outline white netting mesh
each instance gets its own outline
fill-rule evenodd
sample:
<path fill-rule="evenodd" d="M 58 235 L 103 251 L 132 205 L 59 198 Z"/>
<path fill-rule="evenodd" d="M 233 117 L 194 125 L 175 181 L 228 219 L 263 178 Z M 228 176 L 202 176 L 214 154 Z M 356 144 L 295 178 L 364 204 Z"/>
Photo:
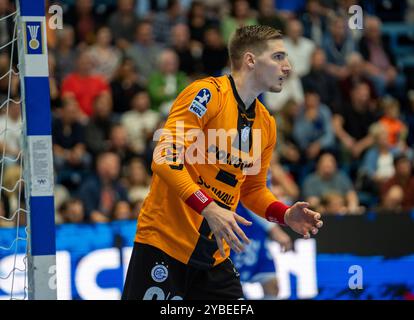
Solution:
<path fill-rule="evenodd" d="M 0 43 L 0 230 L 0 299 L 27 299 L 27 261 L 28 231 L 26 223 L 29 219 L 25 204 L 24 189 L 25 182 L 23 178 L 23 156 L 22 152 L 23 140 L 22 130 L 24 126 L 21 114 L 21 100 L 19 92 L 19 74 L 15 59 L 17 48 L 16 44 L 18 37 L 17 22 L 18 12 L 16 11 L 0 18 L 0 39 L 6 43 Z M 12 31 L 9 35 L 5 33 L 9 27 Z"/>

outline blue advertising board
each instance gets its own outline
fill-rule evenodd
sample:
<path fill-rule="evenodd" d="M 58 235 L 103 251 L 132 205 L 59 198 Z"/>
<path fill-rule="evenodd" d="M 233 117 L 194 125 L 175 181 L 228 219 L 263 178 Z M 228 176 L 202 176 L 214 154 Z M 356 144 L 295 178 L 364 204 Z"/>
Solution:
<path fill-rule="evenodd" d="M 274 264 L 274 276 L 278 279 L 279 292 L 278 299 L 412 299 L 414 295 L 414 258 L 413 223 L 410 217 L 394 216 L 385 218 L 349 217 L 325 219 L 325 226 L 316 239 L 306 240 L 294 237 L 294 251 L 283 253 L 277 243 L 250 235 L 253 241 L 244 254 L 238 257 L 233 257 L 235 264 L 240 266 L 246 298 L 259 299 L 263 297 L 262 288 L 254 277 L 256 273 L 252 266 L 259 266 L 264 263 L 265 254 Z M 122 286 L 130 256 L 136 225 L 136 221 L 120 221 L 104 224 L 73 224 L 59 225 L 56 230 L 58 299 L 120 299 Z M 25 241 L 19 240 L 13 244 L 16 234 L 16 228 L 0 228 L 0 247 L 12 247 L 8 250 L 0 249 L 0 299 L 8 299 L 13 285 L 14 298 L 23 297 L 24 283 L 24 263 Z M 394 237 L 383 240 L 375 238 L 374 232 L 383 237 L 387 235 L 383 228 L 394 229 Z M 263 254 L 259 252 L 260 243 L 267 247 Z M 9 275 L 14 266 L 17 268 L 13 279 Z M 21 237 L 25 237 L 25 232 L 22 227 L 19 231 Z M 16 248 L 18 253 L 15 260 L 14 253 Z"/>

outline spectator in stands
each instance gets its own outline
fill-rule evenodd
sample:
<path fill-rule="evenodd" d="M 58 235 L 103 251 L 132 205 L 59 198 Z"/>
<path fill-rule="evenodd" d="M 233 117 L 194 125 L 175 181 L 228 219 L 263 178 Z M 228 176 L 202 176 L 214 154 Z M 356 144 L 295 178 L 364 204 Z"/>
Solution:
<path fill-rule="evenodd" d="M 204 40 L 204 35 L 207 29 L 212 26 L 218 26 L 219 23 L 218 20 L 208 16 L 207 14 L 207 10 L 205 6 L 204 1 L 194 0 L 191 4 L 190 8 L 188 12 L 187 21 L 190 32 L 190 37 L 193 45 L 201 50 Z"/>
<path fill-rule="evenodd" d="M 7 197 L 2 197 L 0 200 L 0 228 L 3 227 L 11 227 L 15 226 L 15 220 L 12 220 L 10 216 L 9 210 L 9 206 Z"/>
<path fill-rule="evenodd" d="M 286 50 L 289 56 L 289 61 L 292 66 L 294 74 L 295 73 L 300 77 L 304 76 L 310 71 L 311 63 L 311 56 L 315 48 L 313 41 L 303 37 L 303 29 L 302 25 L 300 21 L 295 19 L 291 19 L 287 24 L 287 37 L 284 38 L 284 42 Z"/>
<path fill-rule="evenodd" d="M 154 33 L 155 41 L 166 45 L 170 45 L 172 28 L 177 24 L 186 23 L 186 18 L 183 14 L 181 4 L 179 0 L 167 0 L 167 5 L 165 11 L 160 11 L 155 14 L 153 21 Z"/>
<path fill-rule="evenodd" d="M 108 82 L 112 80 L 113 76 L 119 65 L 121 60 L 121 53 L 116 47 L 112 46 L 112 35 L 111 31 L 108 27 L 104 26 L 98 29 L 96 36 L 96 41 L 94 45 L 89 49 L 91 57 L 94 62 L 94 68 L 92 73 L 102 75 Z"/>
<path fill-rule="evenodd" d="M 2 45 L 8 43 L 13 37 L 14 23 L 13 19 L 2 19 L 0 23 L 0 42 Z M 4 17 L 7 16 L 13 12 L 12 7 L 10 3 L 10 0 L 3 0 L 1 1 L 0 2 L 0 17 Z M 6 50 L 6 54 L 8 55 L 10 54 L 9 50 L 11 49 L 10 45 L 3 49 Z"/>
<path fill-rule="evenodd" d="M 398 193 L 393 187 L 398 185 L 401 189 L 402 193 L 401 206 L 403 210 L 412 210 L 414 207 L 414 177 L 412 171 L 412 163 L 405 153 L 400 155 L 396 156 L 394 160 L 395 173 L 393 177 L 392 177 L 384 183 L 381 189 L 381 197 L 383 205 L 393 194 L 392 198 L 398 198 L 400 197 L 393 196 Z"/>
<path fill-rule="evenodd" d="M 15 225 L 20 224 L 18 225 L 22 226 L 26 225 L 26 214 L 22 214 L 23 212 L 19 209 L 25 209 L 25 194 L 24 189 L 25 183 L 19 180 L 23 178 L 23 174 L 22 169 L 20 165 L 16 163 L 13 164 L 6 167 L 8 168 L 3 168 L 2 187 L 6 190 L 10 190 L 10 192 L 3 192 L 2 198 L 4 197 L 5 199 L 3 204 L 5 205 L 5 210 L 8 210 L 8 214 L 7 217 L 12 220 L 11 224 Z M 20 217 L 17 220 L 17 214 Z"/>
<path fill-rule="evenodd" d="M 157 67 L 157 63 L 158 57 L 161 52 L 162 48 L 159 44 L 154 41 L 153 28 L 152 24 L 148 21 L 141 21 L 138 25 L 135 32 L 135 40 L 131 46 L 126 50 L 126 55 L 133 60 L 136 67 L 137 67 L 138 71 L 143 77 L 144 79 L 148 79 L 150 75 Z"/>
<path fill-rule="evenodd" d="M 178 56 L 179 62 L 179 70 L 185 73 L 190 76 L 194 74 L 197 69 L 199 69 L 199 64 L 196 58 L 193 54 L 191 46 L 189 29 L 186 24 L 181 23 L 174 26 L 171 32 L 172 40 L 171 39 L 172 48 Z"/>
<path fill-rule="evenodd" d="M 321 213 L 325 215 L 329 214 L 334 215 L 344 215 L 348 213 L 348 210 L 346 206 L 345 198 L 340 194 L 336 192 L 327 192 L 321 199 L 321 203 L 318 209 Z"/>
<path fill-rule="evenodd" d="M 120 201 L 115 204 L 112 215 L 112 220 L 129 220 L 133 219 L 132 214 L 132 209 L 130 203 L 126 201 Z"/>
<path fill-rule="evenodd" d="M 404 123 L 407 125 L 408 129 L 407 143 L 410 147 L 414 147 L 414 90 L 410 90 L 408 94 L 408 106 L 407 110 L 404 115 Z"/>
<path fill-rule="evenodd" d="M 337 80 L 329 74 L 326 70 L 327 69 L 326 56 L 324 52 L 321 48 L 316 48 L 313 52 L 311 58 L 311 68 L 308 74 L 302 77 L 302 84 L 305 91 L 310 88 L 316 91 L 319 95 L 322 103 L 328 106 L 331 110 L 333 112 L 339 109 L 341 103 L 341 99 L 340 92 L 338 89 Z"/>
<path fill-rule="evenodd" d="M 370 94 L 369 87 L 366 83 L 362 82 L 354 86 L 351 91 L 351 99 L 350 104 L 345 104 L 342 109 L 333 116 L 333 126 L 336 137 L 338 138 L 343 147 L 354 159 L 358 159 L 366 149 L 372 145 L 374 141 L 372 137 L 369 133 L 369 126 L 377 120 L 377 114 L 376 110 L 371 110 L 370 101 Z"/>
<path fill-rule="evenodd" d="M 275 2 L 272 0 L 258 0 L 258 14 L 257 21 L 258 19 L 258 24 L 263 25 L 267 25 L 279 30 L 284 34 L 285 34 L 287 20 L 283 16 L 278 13 L 275 6 Z"/>
<path fill-rule="evenodd" d="M 76 71 L 71 73 L 63 80 L 62 87 L 62 97 L 69 93 L 74 95 L 84 116 L 89 117 L 93 114 L 93 100 L 99 95 L 105 92 L 109 92 L 110 88 L 106 80 L 100 75 L 93 73 L 94 63 L 91 54 L 87 51 L 83 51 L 78 55 Z"/>
<path fill-rule="evenodd" d="M 270 112 L 275 113 L 279 111 L 284 105 L 290 101 L 294 101 L 295 103 L 299 105 L 303 104 L 304 100 L 304 91 L 299 77 L 296 73 L 292 71 L 287 77 L 284 81 L 283 90 L 277 93 L 273 92 L 264 92 L 263 97 L 266 107 Z M 288 56 L 290 53 L 288 51 Z"/>
<path fill-rule="evenodd" d="M 379 195 L 379 189 L 384 182 L 394 175 L 394 156 L 400 152 L 399 148 L 394 148 L 390 145 L 387 132 L 385 128 L 381 123 L 377 122 L 372 125 L 370 129 L 370 133 L 374 140 L 374 144 L 370 147 L 364 155 L 360 166 L 358 170 L 358 177 L 356 183 L 358 186 L 358 191 L 369 197 L 375 197 Z M 373 201 L 370 199 L 366 199 L 369 204 Z"/>
<path fill-rule="evenodd" d="M 83 48 L 85 45 L 89 45 L 94 42 L 96 29 L 103 23 L 103 17 L 96 12 L 94 6 L 94 0 L 76 0 L 74 6 L 70 6 L 69 10 L 65 16 L 65 20 L 74 28 L 75 32 L 76 40 L 76 44 L 80 44 Z"/>
<path fill-rule="evenodd" d="M 56 60 L 55 56 L 53 52 L 49 52 L 48 57 L 49 79 L 49 86 L 50 98 L 51 110 L 54 111 L 61 104 L 60 100 L 60 96 L 59 83 L 57 78 L 56 77 Z"/>
<path fill-rule="evenodd" d="M 21 118 L 20 97 L 14 95 L 9 102 L 8 105 L 6 104 L 1 108 L 0 113 L 0 150 L 1 154 L 8 158 L 3 158 L 5 166 L 16 163 L 12 159 L 17 159 L 21 150 L 22 127 Z"/>
<path fill-rule="evenodd" d="M 404 197 L 404 191 L 401 186 L 395 184 L 391 186 L 383 196 L 381 200 L 380 205 L 376 207 L 376 212 L 382 214 L 391 214 L 402 213 L 403 211 L 403 207 L 402 205 Z"/>
<path fill-rule="evenodd" d="M 19 76 L 11 73 L 11 79 L 7 76 L 0 77 L 0 105 L 4 104 L 9 97 L 18 96 L 19 84 Z M 10 55 L 6 52 L 2 52 L 0 55 L 0 75 L 4 75 L 10 72 Z M 13 71 L 15 72 L 19 71 L 14 68 Z"/>
<path fill-rule="evenodd" d="M 68 75 L 75 69 L 76 64 L 77 54 L 76 50 L 74 46 L 75 38 L 74 28 L 70 25 L 64 25 L 62 29 L 57 29 L 57 46 L 55 51 L 56 63 L 56 77 L 59 83 Z"/>
<path fill-rule="evenodd" d="M 133 158 L 129 163 L 126 172 L 125 176 L 126 180 L 126 188 L 127 186 L 129 200 L 133 203 L 135 203 L 139 201 L 143 201 L 149 192 L 150 178 L 148 174 L 144 163 L 141 159 L 137 158 Z"/>
<path fill-rule="evenodd" d="M 118 201 L 127 201 L 128 199 L 126 190 L 118 181 L 120 170 L 120 160 L 117 154 L 110 152 L 104 152 L 97 157 L 96 166 L 96 175 L 86 180 L 79 189 L 79 196 L 83 203 L 85 208 L 85 217 L 87 221 L 94 222 L 106 222 L 110 220 L 113 209 Z"/>
<path fill-rule="evenodd" d="M 204 35 L 204 46 L 202 52 L 202 58 L 203 73 L 208 76 L 218 76 L 222 75 L 224 69 L 228 64 L 228 50 L 224 42 L 218 29 L 214 27 L 209 27 L 206 31 Z"/>
<path fill-rule="evenodd" d="M 57 43 L 57 36 L 56 34 L 57 28 L 52 27 L 53 24 L 48 23 L 46 27 L 46 35 L 47 39 L 46 43 L 48 48 L 49 53 L 55 49 L 56 49 Z M 46 21 L 50 21 L 56 19 L 55 12 L 54 10 L 49 12 L 49 10 L 45 10 L 45 17 Z M 50 0 L 45 0 L 45 8 L 49 8 L 50 6 Z"/>
<path fill-rule="evenodd" d="M 306 4 L 306 10 L 301 16 L 304 29 L 304 36 L 309 39 L 313 40 L 316 45 L 321 46 L 323 43 L 323 39 L 326 29 L 327 21 L 325 11 L 326 11 L 322 5 L 320 0 L 309 0 Z"/>
<path fill-rule="evenodd" d="M 361 54 L 357 52 L 353 52 L 347 57 L 346 62 L 346 66 L 349 72 L 349 74 L 346 78 L 342 79 L 339 83 L 343 100 L 348 101 L 350 100 L 351 92 L 352 88 L 357 84 L 361 82 L 364 82 L 368 84 L 370 91 L 370 103 L 372 106 L 376 105 L 378 97 L 374 84 L 367 75 L 364 70 L 365 62 Z"/>
<path fill-rule="evenodd" d="M 350 74 L 346 66 L 346 60 L 349 55 L 355 50 L 355 45 L 350 34 L 348 33 L 347 22 L 344 18 L 337 16 L 333 17 L 329 23 L 329 32 L 327 33 L 323 42 L 323 48 L 326 54 L 328 64 L 327 71 L 332 75 L 338 79 L 342 79 L 346 78 Z"/>
<path fill-rule="evenodd" d="M 348 176 L 338 171 L 335 157 L 330 153 L 323 153 L 320 157 L 317 163 L 317 167 L 316 171 L 308 176 L 304 181 L 302 190 L 303 196 L 311 205 L 313 207 L 318 207 L 321 203 L 322 198 L 328 194 L 334 192 L 344 197 L 348 213 L 358 213 L 361 211 L 359 207 L 359 201 L 353 185 Z"/>
<path fill-rule="evenodd" d="M 112 113 L 112 102 L 111 97 L 107 94 L 101 94 L 95 98 L 94 103 L 94 110 L 93 114 L 85 128 L 85 139 L 86 145 L 88 150 L 94 158 L 100 153 L 108 150 L 109 146 L 109 136 L 111 127 L 114 125 L 116 120 Z"/>
<path fill-rule="evenodd" d="M 182 90 L 184 89 L 188 82 L 186 75 L 178 70 L 179 62 L 178 57 L 174 51 L 170 49 L 164 49 L 159 56 L 157 71 L 153 72 L 150 77 L 148 83 L 148 90 L 151 100 L 151 106 L 154 110 L 159 111 L 167 115 L 168 113 L 173 101 Z"/>
<path fill-rule="evenodd" d="M 114 78 L 111 83 L 111 88 L 114 106 L 113 111 L 119 116 L 126 111 L 130 109 L 131 100 L 137 92 L 144 89 L 144 82 L 145 82 L 142 78 L 142 76 L 137 73 L 133 60 L 129 58 L 124 58 L 116 73 Z"/>
<path fill-rule="evenodd" d="M 389 88 L 394 87 L 400 91 L 403 90 L 404 84 L 404 80 L 402 76 L 398 74 L 398 72 L 395 59 L 388 44 L 382 40 L 381 33 L 381 21 L 376 17 L 367 17 L 364 26 L 364 34 L 359 43 L 359 50 L 366 61 L 365 68 L 366 72 L 370 76 L 376 87 L 377 92 L 381 97 L 386 93 Z"/>
<path fill-rule="evenodd" d="M 250 6 L 249 2 L 246 0 L 234 0 L 231 4 L 231 14 L 224 16 L 221 22 L 221 33 L 225 43 L 227 44 L 231 36 L 236 29 L 243 26 L 255 25 L 259 24 L 253 15 Z"/>
<path fill-rule="evenodd" d="M 305 102 L 294 123 L 293 134 L 305 163 L 316 159 L 322 151 L 333 150 L 335 141 L 332 126 L 332 114 L 328 107 L 320 102 L 319 95 L 313 90 L 309 89 L 305 94 Z"/>
<path fill-rule="evenodd" d="M 121 49 L 125 49 L 129 47 L 134 40 L 134 32 L 139 22 L 139 18 L 135 15 L 134 6 L 135 0 L 117 0 L 117 8 L 115 12 L 111 15 L 108 21 L 108 26 L 112 32 L 116 43 L 117 47 Z"/>
<path fill-rule="evenodd" d="M 282 201 L 287 204 L 291 204 L 295 203 L 299 196 L 299 189 L 293 177 L 283 167 L 279 162 L 279 157 L 277 153 L 278 152 L 274 152 L 273 157 L 271 161 L 270 168 L 271 177 L 270 184 L 270 189 L 275 196 Z"/>
<path fill-rule="evenodd" d="M 58 224 L 63 223 L 63 219 L 59 211 L 62 205 L 71 198 L 70 192 L 69 191 L 66 187 L 62 185 L 57 183 L 57 175 L 55 169 L 54 171 L 54 176 L 55 180 L 54 185 L 54 200 L 55 220 L 56 224 Z"/>
<path fill-rule="evenodd" d="M 53 148 L 55 169 L 58 174 L 58 182 L 64 185 L 71 191 L 75 190 L 81 182 L 83 174 L 89 169 L 91 162 L 91 158 L 86 149 L 84 126 L 79 120 L 79 107 L 77 101 L 72 97 L 64 97 L 61 110 L 58 117 L 53 120 L 52 127 Z"/>
<path fill-rule="evenodd" d="M 131 102 L 131 110 L 122 115 L 121 119 L 121 123 L 125 128 L 128 135 L 128 139 L 131 150 L 138 154 L 142 155 L 145 149 L 147 140 L 152 138 L 153 133 L 160 119 L 159 114 L 150 108 L 150 99 L 147 91 L 141 91 L 136 93 Z"/>
<path fill-rule="evenodd" d="M 297 172 L 299 168 L 300 164 L 300 152 L 296 142 L 294 138 L 293 131 L 295 120 L 300 110 L 300 106 L 293 100 L 289 100 L 282 108 L 276 117 L 277 129 L 278 130 L 277 135 L 278 143 L 276 147 L 280 155 L 280 160 L 282 164 L 288 167 L 290 172 L 297 178 L 298 174 Z"/>
<path fill-rule="evenodd" d="M 128 137 L 126 129 L 120 124 L 117 124 L 111 127 L 109 138 L 109 151 L 115 153 L 119 156 L 121 164 L 121 168 L 123 168 L 129 163 L 130 159 L 131 159 L 138 155 L 132 151 L 128 142 Z"/>
<path fill-rule="evenodd" d="M 401 151 L 405 151 L 408 147 L 406 144 L 407 131 L 408 129 L 404 122 L 400 118 L 400 106 L 398 100 L 397 100 L 389 96 L 383 98 L 380 102 L 380 106 L 383 112 L 383 116 L 378 120 L 383 126 L 387 134 L 386 137 L 390 146 L 401 149 Z"/>
<path fill-rule="evenodd" d="M 85 221 L 85 216 L 84 207 L 82 201 L 78 198 L 71 198 L 63 203 L 59 210 L 59 214 L 62 220 L 62 223 L 81 223 Z"/>

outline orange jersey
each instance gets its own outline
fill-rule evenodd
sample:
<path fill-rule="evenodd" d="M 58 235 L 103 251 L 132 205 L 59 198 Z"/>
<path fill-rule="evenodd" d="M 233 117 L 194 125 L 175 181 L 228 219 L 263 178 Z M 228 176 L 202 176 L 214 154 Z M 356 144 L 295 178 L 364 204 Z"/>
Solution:
<path fill-rule="evenodd" d="M 388 133 L 388 139 L 389 143 L 391 146 L 395 146 L 397 144 L 400 137 L 405 128 L 404 124 L 401 120 L 393 118 L 386 116 L 382 116 L 384 117 L 380 118 L 379 122 L 384 125 Z"/>
<path fill-rule="evenodd" d="M 144 202 L 139 215 L 135 241 L 155 246 L 182 263 L 200 267 L 210 267 L 218 264 L 225 260 L 220 254 L 215 240 L 207 222 L 199 212 L 189 205 L 188 199 L 197 195 L 199 190 L 210 197 L 219 205 L 232 211 L 236 210 L 239 200 L 249 209 L 264 217 L 268 207 L 277 200 L 266 187 L 266 176 L 276 141 L 276 125 L 274 119 L 260 102 L 256 99 L 247 110 L 237 93 L 232 78 L 228 76 L 216 77 L 211 77 L 196 81 L 183 90 L 174 102 L 164 128 L 174 139 L 174 143 L 168 147 L 167 138 L 162 137 L 157 146 L 152 163 L 153 177 L 150 192 Z M 191 150 L 194 140 L 180 138 L 179 133 L 190 134 L 191 130 L 203 133 L 200 145 L 194 149 L 199 161 L 189 161 L 184 152 Z M 225 139 L 228 143 L 223 148 L 222 139 L 207 137 L 213 129 L 236 133 Z M 255 174 L 245 175 L 245 169 L 256 170 Z M 162 156 L 173 162 L 158 163 Z M 229 256 L 229 246 L 225 243 L 226 256 Z M 177 122 L 183 125 L 177 129 Z M 200 201 L 204 201 L 202 193 Z"/>

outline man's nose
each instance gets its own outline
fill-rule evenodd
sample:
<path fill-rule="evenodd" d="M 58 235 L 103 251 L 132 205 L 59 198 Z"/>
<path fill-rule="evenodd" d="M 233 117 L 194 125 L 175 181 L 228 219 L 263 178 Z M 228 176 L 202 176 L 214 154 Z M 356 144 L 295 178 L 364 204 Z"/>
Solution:
<path fill-rule="evenodd" d="M 286 63 L 283 65 L 282 70 L 284 74 L 289 74 L 292 68 L 289 61 L 286 58 Z"/>

